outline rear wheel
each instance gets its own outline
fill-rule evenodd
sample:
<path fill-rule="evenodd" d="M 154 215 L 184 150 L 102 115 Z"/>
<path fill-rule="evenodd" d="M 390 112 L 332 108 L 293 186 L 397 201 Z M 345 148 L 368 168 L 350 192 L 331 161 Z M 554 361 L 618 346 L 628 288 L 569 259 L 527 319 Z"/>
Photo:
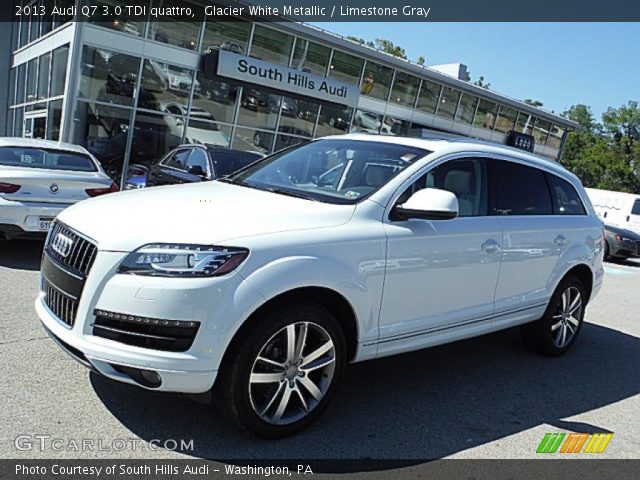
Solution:
<path fill-rule="evenodd" d="M 223 407 L 233 420 L 245 429 L 260 437 L 277 438 L 293 434 L 307 427 L 321 415 L 328 405 L 346 364 L 346 351 L 344 335 L 336 318 L 319 304 L 285 306 L 263 314 L 255 319 L 240 341 L 233 346 L 223 367 L 214 395 L 221 396 Z"/>
<path fill-rule="evenodd" d="M 543 317 L 539 320 L 521 327 L 521 333 L 525 344 L 537 352 L 550 356 L 559 356 L 567 352 L 575 342 L 582 327 L 586 304 L 586 293 L 583 283 L 576 277 L 571 276 L 563 280 L 554 293 Z"/>

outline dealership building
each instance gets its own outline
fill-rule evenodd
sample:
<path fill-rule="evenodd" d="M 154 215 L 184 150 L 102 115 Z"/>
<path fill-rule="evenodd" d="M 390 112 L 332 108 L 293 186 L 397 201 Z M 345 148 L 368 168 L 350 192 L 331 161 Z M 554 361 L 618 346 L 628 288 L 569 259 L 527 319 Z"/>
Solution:
<path fill-rule="evenodd" d="M 129 165 L 150 166 L 176 145 L 197 142 L 268 153 L 311 138 L 356 131 L 389 135 L 461 135 L 524 148 L 554 160 L 559 159 L 568 132 L 579 125 L 559 116 L 443 73 L 443 69 L 424 67 L 353 42 L 345 38 L 298 22 L 263 23 L 247 20 L 229 21 L 128 21 L 121 19 L 105 23 L 73 22 L 71 17 L 31 17 L 8 25 L 0 33 L 3 44 L 13 46 L 0 54 L 0 64 L 11 74 L 0 79 L 0 104 L 9 115 L 0 119 L 0 132 L 8 136 L 54 139 L 83 145 L 98 157 L 107 172 L 120 183 L 126 180 Z M 126 5 L 122 0 L 93 0 L 91 4 Z M 166 0 L 148 0 L 151 5 L 162 5 Z M 187 5 L 191 2 L 172 0 L 171 5 Z M 29 0 L 25 4 L 39 4 L 47 0 Z M 2 9 L 14 9 L 9 1 Z"/>

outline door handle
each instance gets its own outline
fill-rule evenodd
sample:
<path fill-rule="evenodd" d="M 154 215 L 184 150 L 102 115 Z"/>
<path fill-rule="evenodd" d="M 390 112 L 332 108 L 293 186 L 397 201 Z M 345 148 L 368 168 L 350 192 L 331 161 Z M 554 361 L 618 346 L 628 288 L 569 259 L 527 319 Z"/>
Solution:
<path fill-rule="evenodd" d="M 565 247 L 569 242 L 563 235 L 559 235 L 554 239 L 554 243 L 559 247 Z"/>
<path fill-rule="evenodd" d="M 483 243 L 481 247 L 484 250 L 488 253 L 493 253 L 499 250 L 499 245 L 497 241 L 493 239 L 489 239 Z"/>

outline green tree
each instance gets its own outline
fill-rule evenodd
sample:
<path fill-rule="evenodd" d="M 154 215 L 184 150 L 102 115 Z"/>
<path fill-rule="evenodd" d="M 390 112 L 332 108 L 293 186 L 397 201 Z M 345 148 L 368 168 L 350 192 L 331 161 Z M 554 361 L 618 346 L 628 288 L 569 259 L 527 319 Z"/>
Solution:
<path fill-rule="evenodd" d="M 360 44 L 382 51 L 386 53 L 403 59 L 407 59 L 405 49 L 395 44 L 391 40 L 377 38 L 375 41 L 366 41 L 365 39 L 353 36 L 346 36 L 347 39 Z"/>
<path fill-rule="evenodd" d="M 475 85 L 484 88 L 488 90 L 490 89 L 490 84 L 489 82 L 485 82 L 485 80 L 483 76 L 481 76 L 474 82 L 472 83 Z"/>
<path fill-rule="evenodd" d="M 563 112 L 564 116 L 580 124 L 582 128 L 569 134 L 561 161 L 563 165 L 577 175 L 587 187 L 640 193 L 640 185 L 638 167 L 640 160 L 640 111 L 636 102 L 631 102 L 617 109 L 609 108 L 602 116 L 602 124 L 596 122 L 589 107 L 581 104 L 575 105 Z"/>
<path fill-rule="evenodd" d="M 544 105 L 541 101 L 537 100 L 529 99 L 531 98 L 527 98 L 523 100 L 524 103 L 538 108 L 543 106 Z"/>
<path fill-rule="evenodd" d="M 419 56 L 417 60 L 417 64 L 423 66 L 425 63 L 426 62 L 425 57 L 421 56 Z"/>

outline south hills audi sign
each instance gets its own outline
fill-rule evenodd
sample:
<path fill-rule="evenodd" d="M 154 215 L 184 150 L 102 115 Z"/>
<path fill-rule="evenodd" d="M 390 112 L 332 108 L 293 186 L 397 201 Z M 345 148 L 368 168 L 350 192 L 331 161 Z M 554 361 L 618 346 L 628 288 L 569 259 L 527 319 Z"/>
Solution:
<path fill-rule="evenodd" d="M 305 96 L 316 98 L 325 101 L 346 105 L 352 107 L 358 106 L 359 91 L 356 85 L 341 82 L 331 79 L 302 71 L 276 65 L 260 60 L 224 50 L 219 50 L 217 75 L 235 79 L 241 81 Z"/>

